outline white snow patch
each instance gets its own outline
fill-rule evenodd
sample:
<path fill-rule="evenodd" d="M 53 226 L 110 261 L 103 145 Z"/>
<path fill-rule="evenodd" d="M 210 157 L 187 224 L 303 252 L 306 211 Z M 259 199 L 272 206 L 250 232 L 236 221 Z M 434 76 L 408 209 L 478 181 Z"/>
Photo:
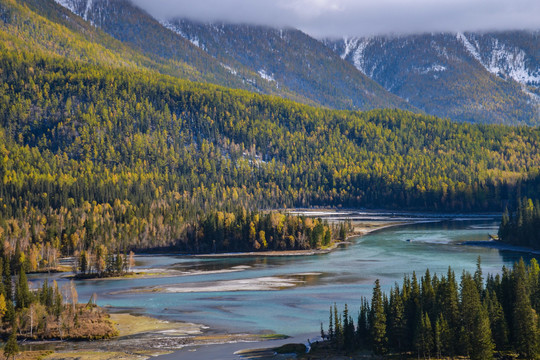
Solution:
<path fill-rule="evenodd" d="M 417 68 L 418 73 L 422 74 L 426 74 L 434 72 L 442 72 L 447 70 L 447 68 L 445 66 L 437 64 L 435 64 L 431 66 L 426 68 Z"/>
<path fill-rule="evenodd" d="M 358 39 L 359 38 L 350 38 L 344 37 L 343 40 L 345 47 L 343 54 L 341 56 L 342 59 L 344 59 L 357 47 Z"/>
<path fill-rule="evenodd" d="M 87 0 L 87 2 L 83 18 L 88 21 L 88 15 L 90 11 L 92 6 L 93 0 Z"/>
<path fill-rule="evenodd" d="M 258 71 L 259 75 L 264 79 L 271 82 L 275 82 L 275 77 L 274 79 L 273 74 L 269 74 L 263 69 L 262 69 Z"/>
<path fill-rule="evenodd" d="M 55 0 L 55 2 L 67 9 L 71 11 L 72 13 L 76 14 L 76 10 L 75 5 L 72 1 L 68 0 Z"/>
<path fill-rule="evenodd" d="M 527 69 L 526 66 L 526 54 L 522 49 L 514 48 L 507 48 L 504 44 L 500 44 L 496 38 L 493 43 L 494 44 L 489 63 L 485 64 L 487 69 L 492 73 L 509 77 L 522 84 L 536 85 L 540 85 L 540 72 L 538 69 L 534 72 Z"/>
<path fill-rule="evenodd" d="M 523 85 L 532 85 L 536 86 L 540 85 L 540 69 L 528 69 L 526 65 L 526 53 L 521 49 L 500 43 L 498 39 L 494 38 L 491 42 L 491 47 L 486 52 L 487 54 L 486 59 L 483 60 L 480 54 L 481 49 L 476 40 L 474 46 L 463 33 L 457 33 L 457 39 L 462 42 L 467 50 L 485 69 L 491 73 L 504 78 L 510 78 Z"/>
<path fill-rule="evenodd" d="M 463 33 L 459 32 L 458 34 L 457 32 L 457 38 L 465 47 L 470 54 L 477 60 L 482 64 L 482 62 L 480 54 L 477 47 L 474 46 L 467 38 Z"/>
<path fill-rule="evenodd" d="M 232 74 L 236 76 L 237 75 L 237 71 L 233 68 L 225 64 L 221 63 L 220 64 L 221 66 L 227 70 Z"/>
<path fill-rule="evenodd" d="M 201 43 L 198 37 L 190 37 L 185 33 L 182 31 L 180 27 L 166 20 L 160 20 L 161 25 L 179 35 L 189 41 L 194 45 L 206 51 L 205 45 L 201 44 Z"/>
<path fill-rule="evenodd" d="M 353 57 L 353 63 L 357 69 L 358 69 L 362 72 L 367 75 L 367 70 L 365 60 L 365 50 L 369 44 L 370 43 L 370 39 L 366 38 L 365 39 L 359 40 L 356 45 L 356 49 L 354 50 Z M 373 70 L 370 76 L 371 77 L 373 77 Z"/>

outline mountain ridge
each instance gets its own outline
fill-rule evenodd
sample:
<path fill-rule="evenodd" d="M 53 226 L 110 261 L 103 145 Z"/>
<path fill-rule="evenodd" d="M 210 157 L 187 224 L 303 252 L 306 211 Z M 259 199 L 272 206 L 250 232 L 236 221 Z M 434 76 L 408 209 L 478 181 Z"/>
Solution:
<path fill-rule="evenodd" d="M 428 113 L 461 121 L 525 124 L 536 125 L 540 123 L 540 98 L 538 94 L 540 83 L 540 47 L 539 32 L 516 31 L 496 33 L 446 33 L 390 36 L 356 37 L 322 41 L 344 59 L 355 65 L 358 69 L 378 82 L 389 91 L 408 100 L 414 105 Z"/>

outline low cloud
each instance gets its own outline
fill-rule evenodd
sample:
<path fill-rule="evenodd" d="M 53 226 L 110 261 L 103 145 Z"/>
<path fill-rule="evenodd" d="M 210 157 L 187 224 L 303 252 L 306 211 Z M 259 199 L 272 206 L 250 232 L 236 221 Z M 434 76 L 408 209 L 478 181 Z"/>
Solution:
<path fill-rule="evenodd" d="M 300 29 L 316 37 L 332 37 L 386 34 L 404 34 L 434 32 L 518 30 L 540 30 L 540 1 L 535 0 L 368 0 L 182 0 L 131 0 L 156 17 L 162 19 L 181 17 L 204 22 L 225 22 L 254 24 L 278 27 L 292 27 Z"/>

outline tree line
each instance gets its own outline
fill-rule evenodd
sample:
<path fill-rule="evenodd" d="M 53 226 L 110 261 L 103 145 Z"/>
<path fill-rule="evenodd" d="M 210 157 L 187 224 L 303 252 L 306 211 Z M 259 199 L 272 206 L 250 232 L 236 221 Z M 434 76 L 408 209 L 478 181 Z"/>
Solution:
<path fill-rule="evenodd" d="M 540 248 L 540 200 L 535 200 L 525 197 L 519 199 L 512 210 L 505 209 L 498 232 L 499 240 L 513 245 L 524 246 L 536 249 Z"/>
<path fill-rule="evenodd" d="M 336 352 L 352 353 L 361 349 L 369 350 L 378 355 L 393 354 L 411 354 L 419 358 L 467 356 L 472 359 L 493 359 L 495 354 L 516 354 L 525 359 L 537 359 L 540 355 L 540 336 L 538 312 L 540 308 L 540 267 L 534 258 L 527 267 L 522 259 L 511 268 L 503 267 L 501 275 L 489 275 L 484 279 L 479 258 L 476 273 L 463 272 L 459 285 L 455 274 L 450 268 L 445 276 L 430 275 L 429 269 L 419 280 L 414 272 L 412 277 L 405 276 L 401 287 L 397 284 L 386 294 L 382 292 L 379 280 L 375 282 L 371 302 L 364 298 L 361 303 L 358 318 L 354 319 L 346 304 L 343 312 L 339 312 L 336 305 L 330 307 L 329 326 L 325 332 L 321 323 L 321 332 Z"/>

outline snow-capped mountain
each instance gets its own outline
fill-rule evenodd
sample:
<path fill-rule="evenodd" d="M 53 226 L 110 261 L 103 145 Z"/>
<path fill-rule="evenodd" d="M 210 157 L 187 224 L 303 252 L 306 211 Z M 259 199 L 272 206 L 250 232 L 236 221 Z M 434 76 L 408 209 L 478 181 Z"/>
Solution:
<path fill-rule="evenodd" d="M 285 86 L 291 90 L 322 105 L 344 109 L 369 109 L 377 107 L 396 107 L 404 109 L 413 109 L 410 105 L 396 96 L 391 95 L 377 83 L 367 77 L 326 47 L 319 41 L 298 30 L 292 29 L 276 29 L 254 25 L 208 24 L 182 19 L 177 19 L 161 22 L 168 28 L 182 36 L 220 61 L 234 68 L 241 66 L 247 67 L 258 73 L 262 78 L 279 86 Z"/>
<path fill-rule="evenodd" d="M 344 59 L 355 65 L 358 69 L 378 82 L 391 92 L 404 98 L 417 107 L 429 113 L 458 120 L 503 123 L 521 123 L 538 124 L 540 120 L 539 110 L 540 102 L 539 92 L 540 84 L 540 32 L 503 32 L 480 34 L 473 33 L 435 34 L 358 38 L 346 38 L 338 41 L 328 40 L 323 41 Z"/>
<path fill-rule="evenodd" d="M 255 25 L 206 24 L 183 19 L 157 20 L 127 0 L 54 0 L 95 26 L 146 55 L 184 64 L 196 73 L 190 79 L 280 96 L 309 104 L 341 109 L 369 109 L 379 107 L 409 109 L 461 121 L 515 124 L 540 124 L 540 32 L 527 32 L 430 34 L 403 36 L 385 36 L 336 40 L 317 40 L 295 29 L 274 29 Z"/>
<path fill-rule="evenodd" d="M 206 75 L 202 80 L 232 87 L 239 87 L 258 92 L 277 95 L 305 103 L 343 109 L 368 109 L 386 107 L 408 109 L 414 109 L 407 102 L 392 94 L 360 72 L 318 41 L 296 30 L 278 30 L 254 26 L 240 26 L 220 24 L 201 24 L 182 20 L 158 21 L 127 0 L 54 0 L 61 5 L 118 39 L 148 54 L 160 56 L 167 59 L 184 61 Z"/>

